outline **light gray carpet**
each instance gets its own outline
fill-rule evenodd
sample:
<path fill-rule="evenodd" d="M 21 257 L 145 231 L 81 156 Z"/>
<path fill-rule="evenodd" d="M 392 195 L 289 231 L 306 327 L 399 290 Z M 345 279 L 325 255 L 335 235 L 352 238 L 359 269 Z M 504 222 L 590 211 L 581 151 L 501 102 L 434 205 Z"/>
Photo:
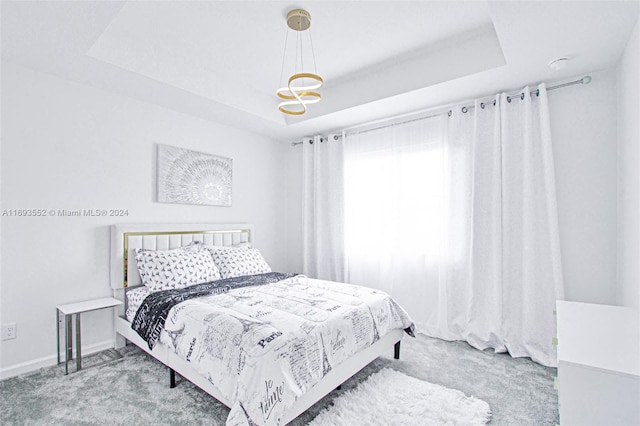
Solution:
<path fill-rule="evenodd" d="M 190 383 L 178 377 L 178 385 L 174 390 L 168 387 L 168 370 L 136 347 L 127 347 L 122 352 L 125 358 L 64 376 L 64 365 L 43 369 L 28 375 L 8 379 L 0 382 L 0 425 L 14 425 L 224 425 L 229 410 Z M 373 373 L 386 367 L 394 369 L 416 378 L 458 390 L 488 402 L 492 411 L 491 425 L 554 425 L 558 423 L 557 394 L 553 387 L 556 370 L 538 365 L 527 359 L 514 359 L 506 354 L 495 354 L 489 351 L 477 351 L 464 342 L 447 342 L 419 335 L 415 340 L 406 336 L 403 340 L 400 360 L 393 360 L 392 353 L 375 361 L 344 384 L 341 390 L 335 390 L 291 423 L 297 426 L 307 424 L 323 409 L 330 405 L 335 397 L 355 387 Z M 110 358 L 109 351 L 85 359 L 84 365 Z"/>

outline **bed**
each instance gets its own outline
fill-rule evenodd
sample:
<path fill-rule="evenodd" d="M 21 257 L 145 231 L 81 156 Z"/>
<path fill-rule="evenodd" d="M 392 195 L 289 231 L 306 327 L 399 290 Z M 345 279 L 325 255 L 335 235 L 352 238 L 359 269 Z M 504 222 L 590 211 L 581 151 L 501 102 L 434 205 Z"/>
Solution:
<path fill-rule="evenodd" d="M 336 350 L 328 361 L 326 350 L 321 361 L 314 361 L 309 348 L 301 349 L 305 362 L 318 364 L 319 374 L 305 373 L 304 381 L 280 371 L 282 363 L 293 369 L 294 362 L 284 338 L 298 332 L 297 316 L 290 321 L 289 330 L 283 325 L 284 337 L 281 331 L 261 325 L 254 334 L 244 333 L 242 339 L 255 339 L 253 349 L 239 348 L 237 362 L 241 364 L 236 374 L 209 372 L 204 374 L 202 365 L 197 365 L 183 344 L 197 341 L 191 323 L 194 317 L 218 318 L 219 314 L 199 314 L 201 299 L 186 300 L 168 312 L 166 327 L 152 344 L 132 328 L 132 323 L 139 329 L 144 308 L 133 314 L 129 306 L 127 294 L 146 292 L 136 262 L 136 251 L 164 251 L 192 245 L 205 246 L 215 253 L 227 248 L 258 247 L 253 238 L 253 227 L 247 224 L 134 224 L 111 226 L 111 284 L 116 298 L 125 303 L 115 311 L 114 324 L 116 348 L 122 348 L 128 340 L 144 350 L 169 368 L 172 385 L 176 372 L 231 409 L 227 424 L 233 425 L 244 424 L 287 424 L 383 353 L 394 350 L 394 358 L 399 359 L 400 342 L 406 332 L 411 334 L 413 325 L 404 311 L 387 296 L 383 303 L 379 292 L 361 287 L 310 279 L 299 275 L 278 276 L 276 272 L 260 274 L 259 278 L 272 280 L 257 286 L 243 284 L 244 276 L 210 283 L 225 292 L 208 297 L 219 305 L 217 309 L 237 311 L 238 299 L 252 307 L 261 303 L 263 298 L 268 306 L 275 306 L 276 316 L 287 309 L 287 297 L 302 301 L 309 306 L 300 322 L 300 330 L 318 315 L 331 318 L 333 307 L 328 308 L 315 296 L 321 292 L 328 292 L 334 300 L 342 300 L 336 310 L 353 309 L 353 313 L 341 314 L 341 318 L 351 318 L 351 328 L 356 327 L 353 319 L 366 308 L 371 315 L 375 336 L 372 343 L 352 345 L 351 353 Z M 227 325 L 216 323 L 216 332 L 198 336 L 199 342 L 212 339 L 219 348 Z M 317 328 L 336 327 L 337 340 L 344 346 L 343 327 L 321 319 Z M 172 337 L 171 323 L 181 334 L 182 349 Z M 240 344 L 229 341 L 226 357 L 236 356 L 234 350 Z M 360 298 L 375 298 L 371 305 L 361 305 Z M 317 346 L 329 346 L 318 332 Z M 253 321 L 256 310 L 251 310 L 244 318 Z M 387 323 L 377 321 L 386 316 L 395 317 Z M 148 297 L 142 302 L 146 307 L 154 297 Z M 210 356 L 203 364 L 212 369 Z M 226 358 L 227 366 L 220 368 L 229 370 L 230 359 Z M 262 370 L 270 370 L 267 377 Z M 183 312 L 177 321 L 178 311 Z"/>

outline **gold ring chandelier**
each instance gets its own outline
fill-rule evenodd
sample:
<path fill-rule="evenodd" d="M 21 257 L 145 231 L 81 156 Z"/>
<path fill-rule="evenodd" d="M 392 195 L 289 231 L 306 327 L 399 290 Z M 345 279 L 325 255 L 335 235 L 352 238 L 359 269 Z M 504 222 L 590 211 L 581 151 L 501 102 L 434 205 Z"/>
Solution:
<path fill-rule="evenodd" d="M 295 54 L 294 74 L 288 80 L 287 87 L 283 87 L 277 90 L 277 96 L 283 100 L 278 106 L 278 109 L 285 114 L 294 115 L 303 115 L 307 110 L 307 105 L 316 104 L 321 100 L 321 95 L 316 91 L 323 85 L 323 79 L 319 76 L 315 70 L 315 57 L 313 51 L 313 44 L 311 38 L 310 31 L 308 31 L 314 68 L 314 73 L 304 71 L 304 58 L 302 48 L 302 32 L 308 30 L 311 24 L 311 16 L 307 11 L 300 9 L 296 9 L 290 11 L 287 15 L 287 24 L 289 28 L 297 32 L 297 40 Z M 285 40 L 285 51 L 283 55 L 283 61 L 281 79 L 283 74 L 287 48 L 287 40 Z M 298 73 L 298 61 L 300 65 L 300 70 Z"/>

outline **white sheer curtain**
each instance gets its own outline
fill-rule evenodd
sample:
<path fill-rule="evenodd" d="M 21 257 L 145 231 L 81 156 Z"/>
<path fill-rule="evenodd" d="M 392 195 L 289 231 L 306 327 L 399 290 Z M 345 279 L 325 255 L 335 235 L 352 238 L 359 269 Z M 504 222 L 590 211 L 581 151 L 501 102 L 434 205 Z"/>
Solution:
<path fill-rule="evenodd" d="M 444 115 L 409 123 L 346 135 L 344 145 L 345 175 L 345 230 L 348 273 L 348 282 L 376 288 L 392 294 L 401 305 L 413 313 L 413 321 L 419 321 L 420 313 L 436 309 L 428 303 L 437 300 L 437 294 L 428 283 L 437 283 L 439 242 L 442 238 L 444 192 L 442 162 Z"/>
<path fill-rule="evenodd" d="M 338 281 L 345 281 L 344 227 L 344 185 L 342 139 L 342 135 L 333 134 L 326 137 L 316 136 L 303 139 L 303 271 L 306 275 L 317 278 Z"/>
<path fill-rule="evenodd" d="M 528 87 L 522 96 L 496 95 L 496 102 L 477 103 L 468 112 L 454 111 L 450 117 L 445 115 L 346 136 L 344 143 L 345 249 L 348 281 L 384 290 L 391 294 L 407 309 L 423 333 L 450 340 L 465 340 L 479 349 L 493 348 L 497 351 L 509 351 L 512 356 L 528 356 L 544 365 L 557 365 L 551 339 L 555 334 L 555 299 L 563 297 L 553 164 L 546 92 L 544 85 L 539 85 L 538 95 L 530 96 Z"/>

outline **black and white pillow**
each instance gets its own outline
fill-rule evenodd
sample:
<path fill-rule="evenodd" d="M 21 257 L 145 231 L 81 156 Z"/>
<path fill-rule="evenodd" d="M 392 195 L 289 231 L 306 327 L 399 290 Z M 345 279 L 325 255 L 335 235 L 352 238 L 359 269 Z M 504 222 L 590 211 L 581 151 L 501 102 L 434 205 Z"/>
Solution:
<path fill-rule="evenodd" d="M 271 272 L 270 267 L 257 249 L 223 249 L 209 248 L 212 257 L 214 262 L 218 268 L 223 279 L 227 278 Z"/>
<path fill-rule="evenodd" d="M 144 300 L 152 292 L 145 286 L 141 286 L 134 289 L 128 290 L 126 293 L 127 301 L 127 305 L 126 316 L 129 321 L 132 322 L 137 310 L 140 306 Z"/>
<path fill-rule="evenodd" d="M 152 291 L 156 291 L 182 288 L 192 285 L 213 281 L 220 279 L 220 273 L 214 262 L 210 253 L 200 243 L 171 250 L 158 250 L 136 249 L 136 255 L 137 267 L 144 285 Z"/>

